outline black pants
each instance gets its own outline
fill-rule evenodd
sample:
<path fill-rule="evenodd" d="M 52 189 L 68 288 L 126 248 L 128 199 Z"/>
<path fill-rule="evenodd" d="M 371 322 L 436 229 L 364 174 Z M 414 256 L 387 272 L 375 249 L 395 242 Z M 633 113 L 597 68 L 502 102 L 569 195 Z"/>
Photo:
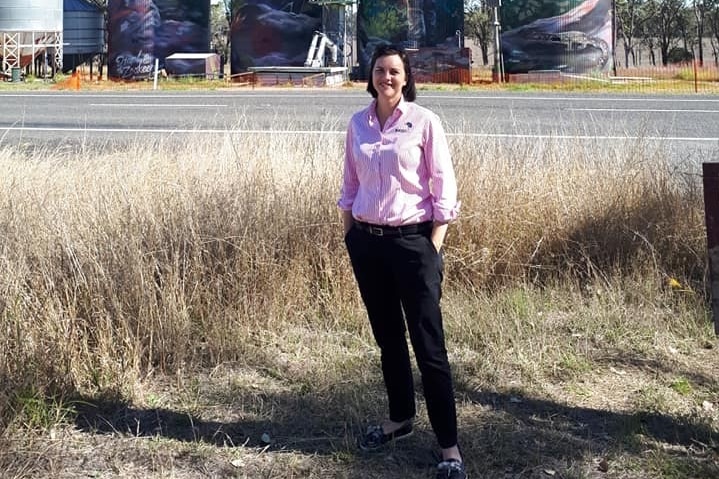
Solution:
<path fill-rule="evenodd" d="M 453 385 L 445 344 L 440 306 L 442 271 L 442 259 L 431 242 L 429 232 L 400 236 L 376 236 L 354 226 L 348 233 L 345 240 L 359 289 L 367 311 L 373 333 L 381 352 L 381 364 L 388 397 L 390 420 L 400 422 L 413 418 L 416 413 L 413 378 L 408 347 L 405 335 L 407 329 L 420 373 L 430 422 L 441 447 L 448 448 L 457 444 L 457 424 Z"/>

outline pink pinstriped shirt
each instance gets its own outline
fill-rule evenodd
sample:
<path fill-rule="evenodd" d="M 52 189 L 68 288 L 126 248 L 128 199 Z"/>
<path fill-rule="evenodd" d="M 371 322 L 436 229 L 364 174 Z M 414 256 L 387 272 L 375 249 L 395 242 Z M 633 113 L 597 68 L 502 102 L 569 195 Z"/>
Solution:
<path fill-rule="evenodd" d="M 344 175 L 338 207 L 342 210 L 351 211 L 354 218 L 371 224 L 398 226 L 432 220 L 443 223 L 455 220 L 459 211 L 456 181 L 446 137 L 438 116 L 428 109 L 402 99 L 382 131 L 375 111 L 376 101 L 352 116 L 347 131 L 345 148 Z"/>

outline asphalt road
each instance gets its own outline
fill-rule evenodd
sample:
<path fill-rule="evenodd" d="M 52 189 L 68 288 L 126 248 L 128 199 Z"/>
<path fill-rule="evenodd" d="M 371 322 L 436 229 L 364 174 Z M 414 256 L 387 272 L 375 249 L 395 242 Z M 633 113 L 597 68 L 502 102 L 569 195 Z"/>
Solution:
<path fill-rule="evenodd" d="M 171 92 L 153 91 L 127 93 L 55 92 L 0 93 L 0 144 L 20 144 L 26 146 L 77 145 L 97 142 L 104 145 L 135 139 L 142 135 L 182 136 L 189 132 L 206 135 L 239 134 L 260 131 L 317 134 L 342 134 L 351 113 L 368 104 L 369 96 L 365 91 L 339 89 L 299 90 L 228 92 Z M 441 116 L 449 135 L 469 135 L 533 141 L 550 137 L 563 141 L 633 139 L 660 143 L 674 158 L 696 162 L 719 161 L 719 97 L 708 95 L 595 94 L 419 91 L 417 102 L 432 109 Z"/>

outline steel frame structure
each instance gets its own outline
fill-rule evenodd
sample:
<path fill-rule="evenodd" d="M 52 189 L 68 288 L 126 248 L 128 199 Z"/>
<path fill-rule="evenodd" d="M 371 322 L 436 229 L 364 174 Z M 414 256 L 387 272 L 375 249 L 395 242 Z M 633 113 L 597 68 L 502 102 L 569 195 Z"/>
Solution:
<path fill-rule="evenodd" d="M 348 9 L 357 4 L 357 0 L 309 0 L 311 4 L 315 4 L 322 7 L 322 34 L 334 33 L 336 35 L 328 36 L 336 45 L 341 45 L 342 57 L 342 67 L 349 67 L 353 62 L 354 58 L 350 61 L 349 56 L 354 57 L 354 46 L 348 37 L 347 26 Z M 329 16 L 336 11 L 338 16 L 338 24 L 344 31 L 330 32 L 327 31 L 327 24 L 330 23 Z M 354 35 L 352 35 L 352 40 L 354 39 Z"/>
<path fill-rule="evenodd" d="M 57 71 L 62 69 L 63 49 L 63 33 L 60 31 L 5 31 L 0 33 L 2 36 L 2 71 L 8 73 L 14 68 L 22 68 L 27 65 L 21 64 L 23 55 L 28 50 L 30 50 L 32 61 L 39 55 L 51 48 L 53 52 L 53 65 Z"/>

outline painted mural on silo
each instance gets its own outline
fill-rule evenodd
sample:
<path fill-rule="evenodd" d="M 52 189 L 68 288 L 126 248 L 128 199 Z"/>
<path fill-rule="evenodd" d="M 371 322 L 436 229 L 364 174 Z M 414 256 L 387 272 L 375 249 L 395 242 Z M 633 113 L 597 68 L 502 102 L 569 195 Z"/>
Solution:
<path fill-rule="evenodd" d="M 391 43 L 399 45 L 407 49 L 413 65 L 413 72 L 417 81 L 441 81 L 453 72 L 462 71 L 469 75 L 470 60 L 469 50 L 462 47 L 462 34 L 464 21 L 462 0 L 360 0 L 358 4 L 357 23 L 360 74 L 366 79 L 373 51 L 378 44 Z"/>
<path fill-rule="evenodd" d="M 164 67 L 164 59 L 174 53 L 204 53 L 209 51 L 210 37 L 210 0 L 108 0 L 108 68 L 110 77 L 121 79 L 144 79 L 153 74 L 155 59 L 159 60 L 160 69 Z"/>
<path fill-rule="evenodd" d="M 503 0 L 501 8 L 502 29 L 501 42 L 505 73 L 523 73 L 540 70 L 557 70 L 567 73 L 587 74 L 608 72 L 612 65 L 612 0 Z"/>
<path fill-rule="evenodd" d="M 250 66 L 303 66 L 315 31 L 322 30 L 322 7 L 308 0 L 232 0 L 231 39 L 231 73 L 245 72 Z"/>

